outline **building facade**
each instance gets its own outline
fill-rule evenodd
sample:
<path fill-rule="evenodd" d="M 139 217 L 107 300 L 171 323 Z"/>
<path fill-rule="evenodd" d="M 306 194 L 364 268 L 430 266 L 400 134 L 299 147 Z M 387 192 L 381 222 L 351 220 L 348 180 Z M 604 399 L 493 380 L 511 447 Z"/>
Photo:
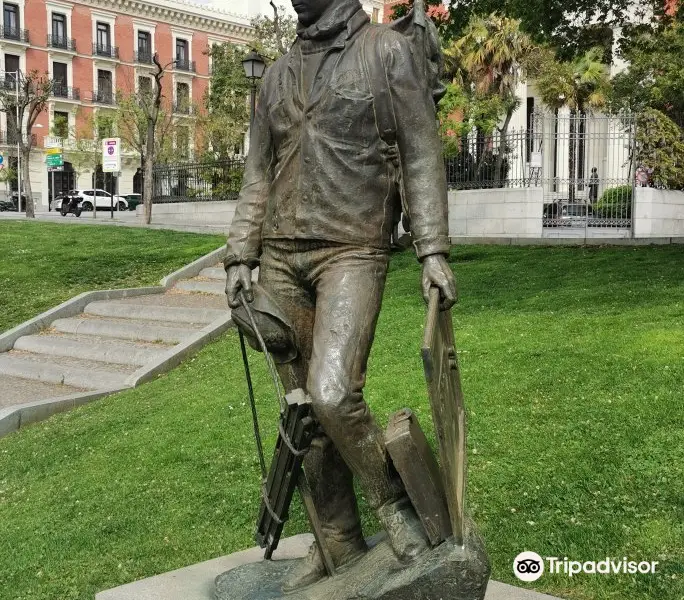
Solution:
<path fill-rule="evenodd" d="M 8 0 L 3 3 L 3 26 L 0 30 L 0 59 L 5 76 L 15 71 L 47 73 L 56 84 L 46 111 L 40 115 L 31 133 L 35 136 L 35 147 L 30 165 L 32 188 L 38 211 L 47 209 L 51 195 L 52 180 L 45 165 L 45 153 L 48 148 L 61 147 L 65 149 L 65 172 L 56 174 L 55 189 L 57 193 L 75 187 L 88 188 L 94 185 L 93 173 L 74 172 L 69 160 L 69 150 L 75 149 L 77 139 L 94 138 L 93 124 L 98 122 L 98 115 L 116 110 L 117 92 L 131 93 L 153 83 L 154 66 L 152 58 L 156 52 L 162 65 L 172 64 L 164 76 L 164 96 L 179 123 L 188 120 L 188 131 L 192 128 L 190 106 L 201 105 L 209 84 L 211 68 L 208 50 L 212 45 L 225 42 L 247 43 L 251 35 L 250 18 L 180 0 Z M 130 193 L 140 186 L 139 157 L 126 153 L 118 188 L 121 194 Z M 192 143 L 192 134 L 185 139 L 174 140 L 180 155 L 184 157 Z M 11 161 L 17 150 L 5 142 L 0 149 Z M 0 131 L 7 132 L 6 114 L 0 116 Z M 0 141 L 8 142 L 8 135 L 0 135 Z"/>

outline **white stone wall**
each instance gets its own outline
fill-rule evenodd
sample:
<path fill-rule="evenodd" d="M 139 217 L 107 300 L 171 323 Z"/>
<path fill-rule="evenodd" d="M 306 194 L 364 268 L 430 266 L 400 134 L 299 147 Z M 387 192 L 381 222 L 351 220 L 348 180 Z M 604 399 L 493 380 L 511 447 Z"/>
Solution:
<path fill-rule="evenodd" d="M 462 190 L 449 192 L 449 237 L 475 237 L 542 238 L 542 218 L 544 201 L 542 188 L 533 188 L 510 188 L 491 190 Z"/>
<path fill-rule="evenodd" d="M 154 223 L 209 226 L 221 230 L 227 231 L 235 213 L 236 201 L 210 201 L 208 202 L 194 202 L 159 204 L 153 205 L 152 219 Z M 141 222 L 143 221 L 143 206 L 139 205 L 136 210 L 137 219 Z"/>
<path fill-rule="evenodd" d="M 633 213 L 635 233 L 635 237 L 639 238 L 656 237 L 684 237 L 684 192 L 680 191 L 662 190 L 644 187 L 637 187 L 633 207 Z"/>

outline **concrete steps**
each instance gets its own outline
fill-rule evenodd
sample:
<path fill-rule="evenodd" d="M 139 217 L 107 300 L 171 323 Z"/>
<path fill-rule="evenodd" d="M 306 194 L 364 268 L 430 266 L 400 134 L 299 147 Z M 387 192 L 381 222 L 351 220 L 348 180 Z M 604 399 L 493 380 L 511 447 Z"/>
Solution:
<path fill-rule="evenodd" d="M 114 367 L 110 364 L 92 360 L 84 360 L 62 357 L 47 357 L 42 354 L 12 351 L 0 355 L 0 374 L 9 376 L 52 384 L 69 386 L 89 390 L 114 387 L 123 385 L 128 377 L 135 371 L 137 367 L 126 367 L 118 366 Z"/>
<path fill-rule="evenodd" d="M 51 320 L 41 314 L 39 327 L 26 329 L 26 335 L 14 338 L 9 351 L 0 353 L 0 425 L 3 410 L 25 403 L 63 397 L 65 402 L 81 393 L 96 395 L 138 384 L 172 368 L 185 356 L 222 331 L 229 325 L 229 313 L 224 291 L 225 274 L 220 266 L 203 270 L 204 275 L 179 281 L 164 293 L 121 294 L 101 295 L 94 301 L 80 303 L 74 312 L 57 311 Z M 0 428 L 0 435 L 7 431 Z"/>
<path fill-rule="evenodd" d="M 50 334 L 26 336 L 19 338 L 15 344 L 13 349 L 58 357 L 67 357 L 123 365 L 140 366 L 157 359 L 169 347 L 165 345 L 153 345 L 86 335 Z"/>
<path fill-rule="evenodd" d="M 198 331 L 199 326 L 188 323 L 181 326 L 170 326 L 164 322 L 135 320 L 99 318 L 94 316 L 83 315 L 79 317 L 60 319 L 52 323 L 52 330 L 62 333 L 90 335 L 108 338 L 115 338 L 151 342 L 160 342 L 168 344 L 176 344 Z"/>
<path fill-rule="evenodd" d="M 165 306 L 151 305 L 120 301 L 99 301 L 91 303 L 85 308 L 84 313 L 104 317 L 125 318 L 148 321 L 153 320 L 171 323 L 202 324 L 206 325 L 226 314 L 226 310 Z"/>
<path fill-rule="evenodd" d="M 186 292 L 210 294 L 217 296 L 225 296 L 225 281 L 194 279 L 182 281 L 175 285 L 176 289 L 181 290 Z"/>
<path fill-rule="evenodd" d="M 216 280 L 224 281 L 225 283 L 226 277 L 226 272 L 223 266 L 217 266 L 204 269 L 200 272 L 199 276 L 200 278 Z"/>

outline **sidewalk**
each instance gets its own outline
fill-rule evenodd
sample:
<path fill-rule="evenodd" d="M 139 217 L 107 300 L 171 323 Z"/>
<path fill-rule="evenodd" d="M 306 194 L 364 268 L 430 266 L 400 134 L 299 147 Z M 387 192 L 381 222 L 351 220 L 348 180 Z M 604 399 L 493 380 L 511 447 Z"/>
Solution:
<path fill-rule="evenodd" d="M 178 222 L 166 223 L 153 215 L 153 223 L 149 225 L 139 222 L 135 211 L 121 212 L 115 211 L 112 219 L 110 211 L 98 211 L 95 216 L 91 213 L 83 213 L 79 219 L 72 214 L 62 217 L 60 213 L 42 211 L 36 213 L 36 221 L 49 222 L 67 225 L 73 224 L 82 225 L 105 225 L 168 230 L 204 234 L 224 235 L 231 223 L 203 224 L 196 223 L 186 225 Z M 0 212 L 0 223 L 4 220 L 26 220 L 25 215 L 12 212 Z"/>

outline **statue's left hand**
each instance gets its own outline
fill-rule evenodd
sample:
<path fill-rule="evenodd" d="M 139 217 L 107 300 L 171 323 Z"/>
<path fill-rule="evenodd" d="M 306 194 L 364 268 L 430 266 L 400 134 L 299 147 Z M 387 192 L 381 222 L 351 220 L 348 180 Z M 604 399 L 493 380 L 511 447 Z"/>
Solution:
<path fill-rule="evenodd" d="M 440 305 L 442 310 L 446 310 L 452 307 L 457 301 L 458 295 L 455 278 L 451 269 L 445 257 L 441 254 L 429 255 L 423 259 L 422 282 L 422 290 L 425 301 L 429 303 L 429 292 L 431 287 L 435 286 L 439 288 L 441 301 Z"/>

